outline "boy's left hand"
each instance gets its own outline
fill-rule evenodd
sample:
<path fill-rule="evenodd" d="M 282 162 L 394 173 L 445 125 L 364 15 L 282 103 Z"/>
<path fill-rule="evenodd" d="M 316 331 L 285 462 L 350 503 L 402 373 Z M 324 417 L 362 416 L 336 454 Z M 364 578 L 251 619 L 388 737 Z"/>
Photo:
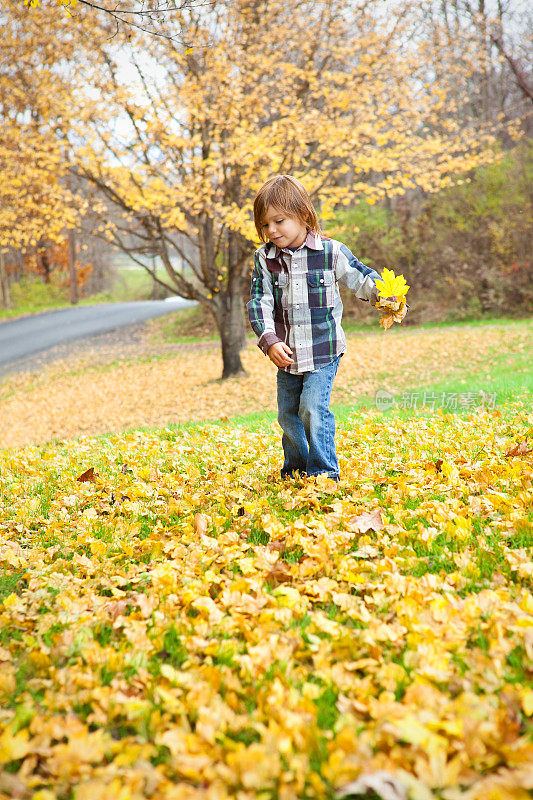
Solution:
<path fill-rule="evenodd" d="M 393 296 L 384 298 L 377 295 L 376 298 L 376 306 L 379 308 L 385 308 L 390 309 L 396 311 L 400 309 L 401 305 L 396 296 Z"/>

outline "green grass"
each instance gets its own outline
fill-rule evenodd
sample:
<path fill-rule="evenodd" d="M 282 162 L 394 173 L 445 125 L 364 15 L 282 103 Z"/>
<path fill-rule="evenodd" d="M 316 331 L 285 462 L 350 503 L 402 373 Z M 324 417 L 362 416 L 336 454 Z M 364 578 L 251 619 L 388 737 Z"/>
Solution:
<path fill-rule="evenodd" d="M 167 315 L 151 320 L 150 325 L 153 340 L 165 343 L 189 343 L 203 341 L 209 341 L 218 342 L 219 338 L 214 321 L 203 307 L 198 305 L 172 311 Z M 247 337 L 251 340 L 256 337 L 252 331 L 247 332 Z"/>
<path fill-rule="evenodd" d="M 26 276 L 18 283 L 14 284 L 10 287 L 12 308 L 8 309 L 0 309 L 0 320 L 31 314 L 63 307 L 70 305 L 68 298 L 68 290 L 58 285 L 54 280 L 49 284 L 45 284 L 38 277 Z"/>
<path fill-rule="evenodd" d="M 461 394 L 466 401 L 469 395 L 478 403 L 480 391 L 488 394 L 487 403 L 501 404 L 514 399 L 519 395 L 529 394 L 533 397 L 533 373 L 531 352 L 524 353 L 507 353 L 496 356 L 491 360 L 490 366 L 476 373 L 467 373 L 464 369 L 456 375 L 435 383 L 416 386 L 406 392 L 406 402 L 418 399 L 420 403 L 430 394 L 436 396 L 435 409 L 443 405 L 443 394 L 447 398 L 456 394 L 458 405 Z M 468 409 L 467 405 L 462 408 Z"/>
<path fill-rule="evenodd" d="M 16 571 L 7 570 L 4 568 L 0 568 L 0 601 L 6 597 L 13 593 L 18 593 L 21 589 L 23 585 L 23 579 L 25 572 L 20 570 Z"/>
<path fill-rule="evenodd" d="M 39 277 L 26 276 L 21 282 L 11 286 L 12 303 L 13 307 L 8 310 L 0 310 L 0 320 L 9 319 L 50 310 L 71 307 L 68 287 L 63 287 L 59 285 L 57 277 L 52 275 L 51 284 L 44 284 Z M 124 302 L 153 299 L 153 281 L 149 274 L 140 267 L 139 269 L 117 270 L 113 284 L 110 290 L 90 295 L 86 297 L 82 295 L 79 300 L 78 305 L 82 306 L 114 302 Z M 165 270 L 159 270 L 157 275 L 163 279 L 167 278 Z M 163 293 L 157 297 L 164 297 L 170 294 L 162 289 Z"/>
<path fill-rule="evenodd" d="M 126 302 L 134 300 L 148 300 L 154 298 L 154 286 L 152 278 L 146 271 L 139 267 L 138 269 L 121 269 L 117 270 L 111 291 L 92 296 L 89 300 L 93 302 Z M 167 296 L 172 293 L 166 291 L 162 286 L 155 290 L 159 293 L 155 296 L 160 299 Z M 159 269 L 156 274 L 162 280 L 168 281 L 168 275 L 164 269 Z"/>

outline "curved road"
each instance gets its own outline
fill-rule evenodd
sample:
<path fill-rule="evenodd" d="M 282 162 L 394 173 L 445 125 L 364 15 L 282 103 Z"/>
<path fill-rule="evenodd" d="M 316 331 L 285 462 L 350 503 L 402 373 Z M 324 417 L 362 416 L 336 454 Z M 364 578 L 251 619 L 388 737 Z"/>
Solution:
<path fill-rule="evenodd" d="M 177 297 L 173 297 L 165 300 L 113 303 L 70 307 L 31 315 L 10 321 L 0 322 L 0 366 L 9 364 L 27 356 L 47 350 L 59 344 L 108 332 L 117 328 L 141 322 L 145 320 L 170 313 L 174 310 L 197 304 L 193 301 Z"/>

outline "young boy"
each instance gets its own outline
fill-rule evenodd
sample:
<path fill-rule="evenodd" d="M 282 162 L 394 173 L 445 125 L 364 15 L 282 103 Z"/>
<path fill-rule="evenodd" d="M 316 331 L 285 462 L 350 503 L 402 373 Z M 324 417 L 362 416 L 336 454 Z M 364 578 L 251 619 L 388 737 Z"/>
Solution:
<path fill-rule="evenodd" d="M 334 480 L 339 481 L 339 470 L 335 447 L 335 418 L 329 408 L 332 385 L 341 358 L 347 347 L 341 324 L 343 306 L 337 285 L 339 280 L 364 301 L 377 302 L 375 281 L 380 275 L 360 262 L 343 243 L 321 235 L 317 214 L 303 185 L 290 175 L 278 175 L 265 182 L 254 202 L 254 222 L 260 238 L 265 243 L 255 252 L 251 284 L 251 298 L 247 305 L 251 326 L 259 338 L 257 344 L 278 368 L 277 381 L 278 421 L 283 431 L 282 442 L 285 460 L 280 475 L 295 477 L 297 472 L 310 476 L 325 473 Z"/>

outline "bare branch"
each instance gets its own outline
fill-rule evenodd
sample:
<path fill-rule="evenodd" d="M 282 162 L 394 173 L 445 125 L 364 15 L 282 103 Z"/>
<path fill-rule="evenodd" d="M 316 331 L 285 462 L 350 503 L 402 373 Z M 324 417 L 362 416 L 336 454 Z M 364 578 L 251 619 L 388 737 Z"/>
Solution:
<path fill-rule="evenodd" d="M 533 102 L 533 88 L 529 83 L 523 69 L 512 55 L 505 48 L 501 31 L 487 27 L 487 33 L 491 41 L 506 61 L 516 79 L 516 83 L 523 94 L 526 98 Z M 479 26 L 479 15 L 473 10 L 469 0 L 463 0 L 463 4 L 465 9 L 474 22 Z"/>

